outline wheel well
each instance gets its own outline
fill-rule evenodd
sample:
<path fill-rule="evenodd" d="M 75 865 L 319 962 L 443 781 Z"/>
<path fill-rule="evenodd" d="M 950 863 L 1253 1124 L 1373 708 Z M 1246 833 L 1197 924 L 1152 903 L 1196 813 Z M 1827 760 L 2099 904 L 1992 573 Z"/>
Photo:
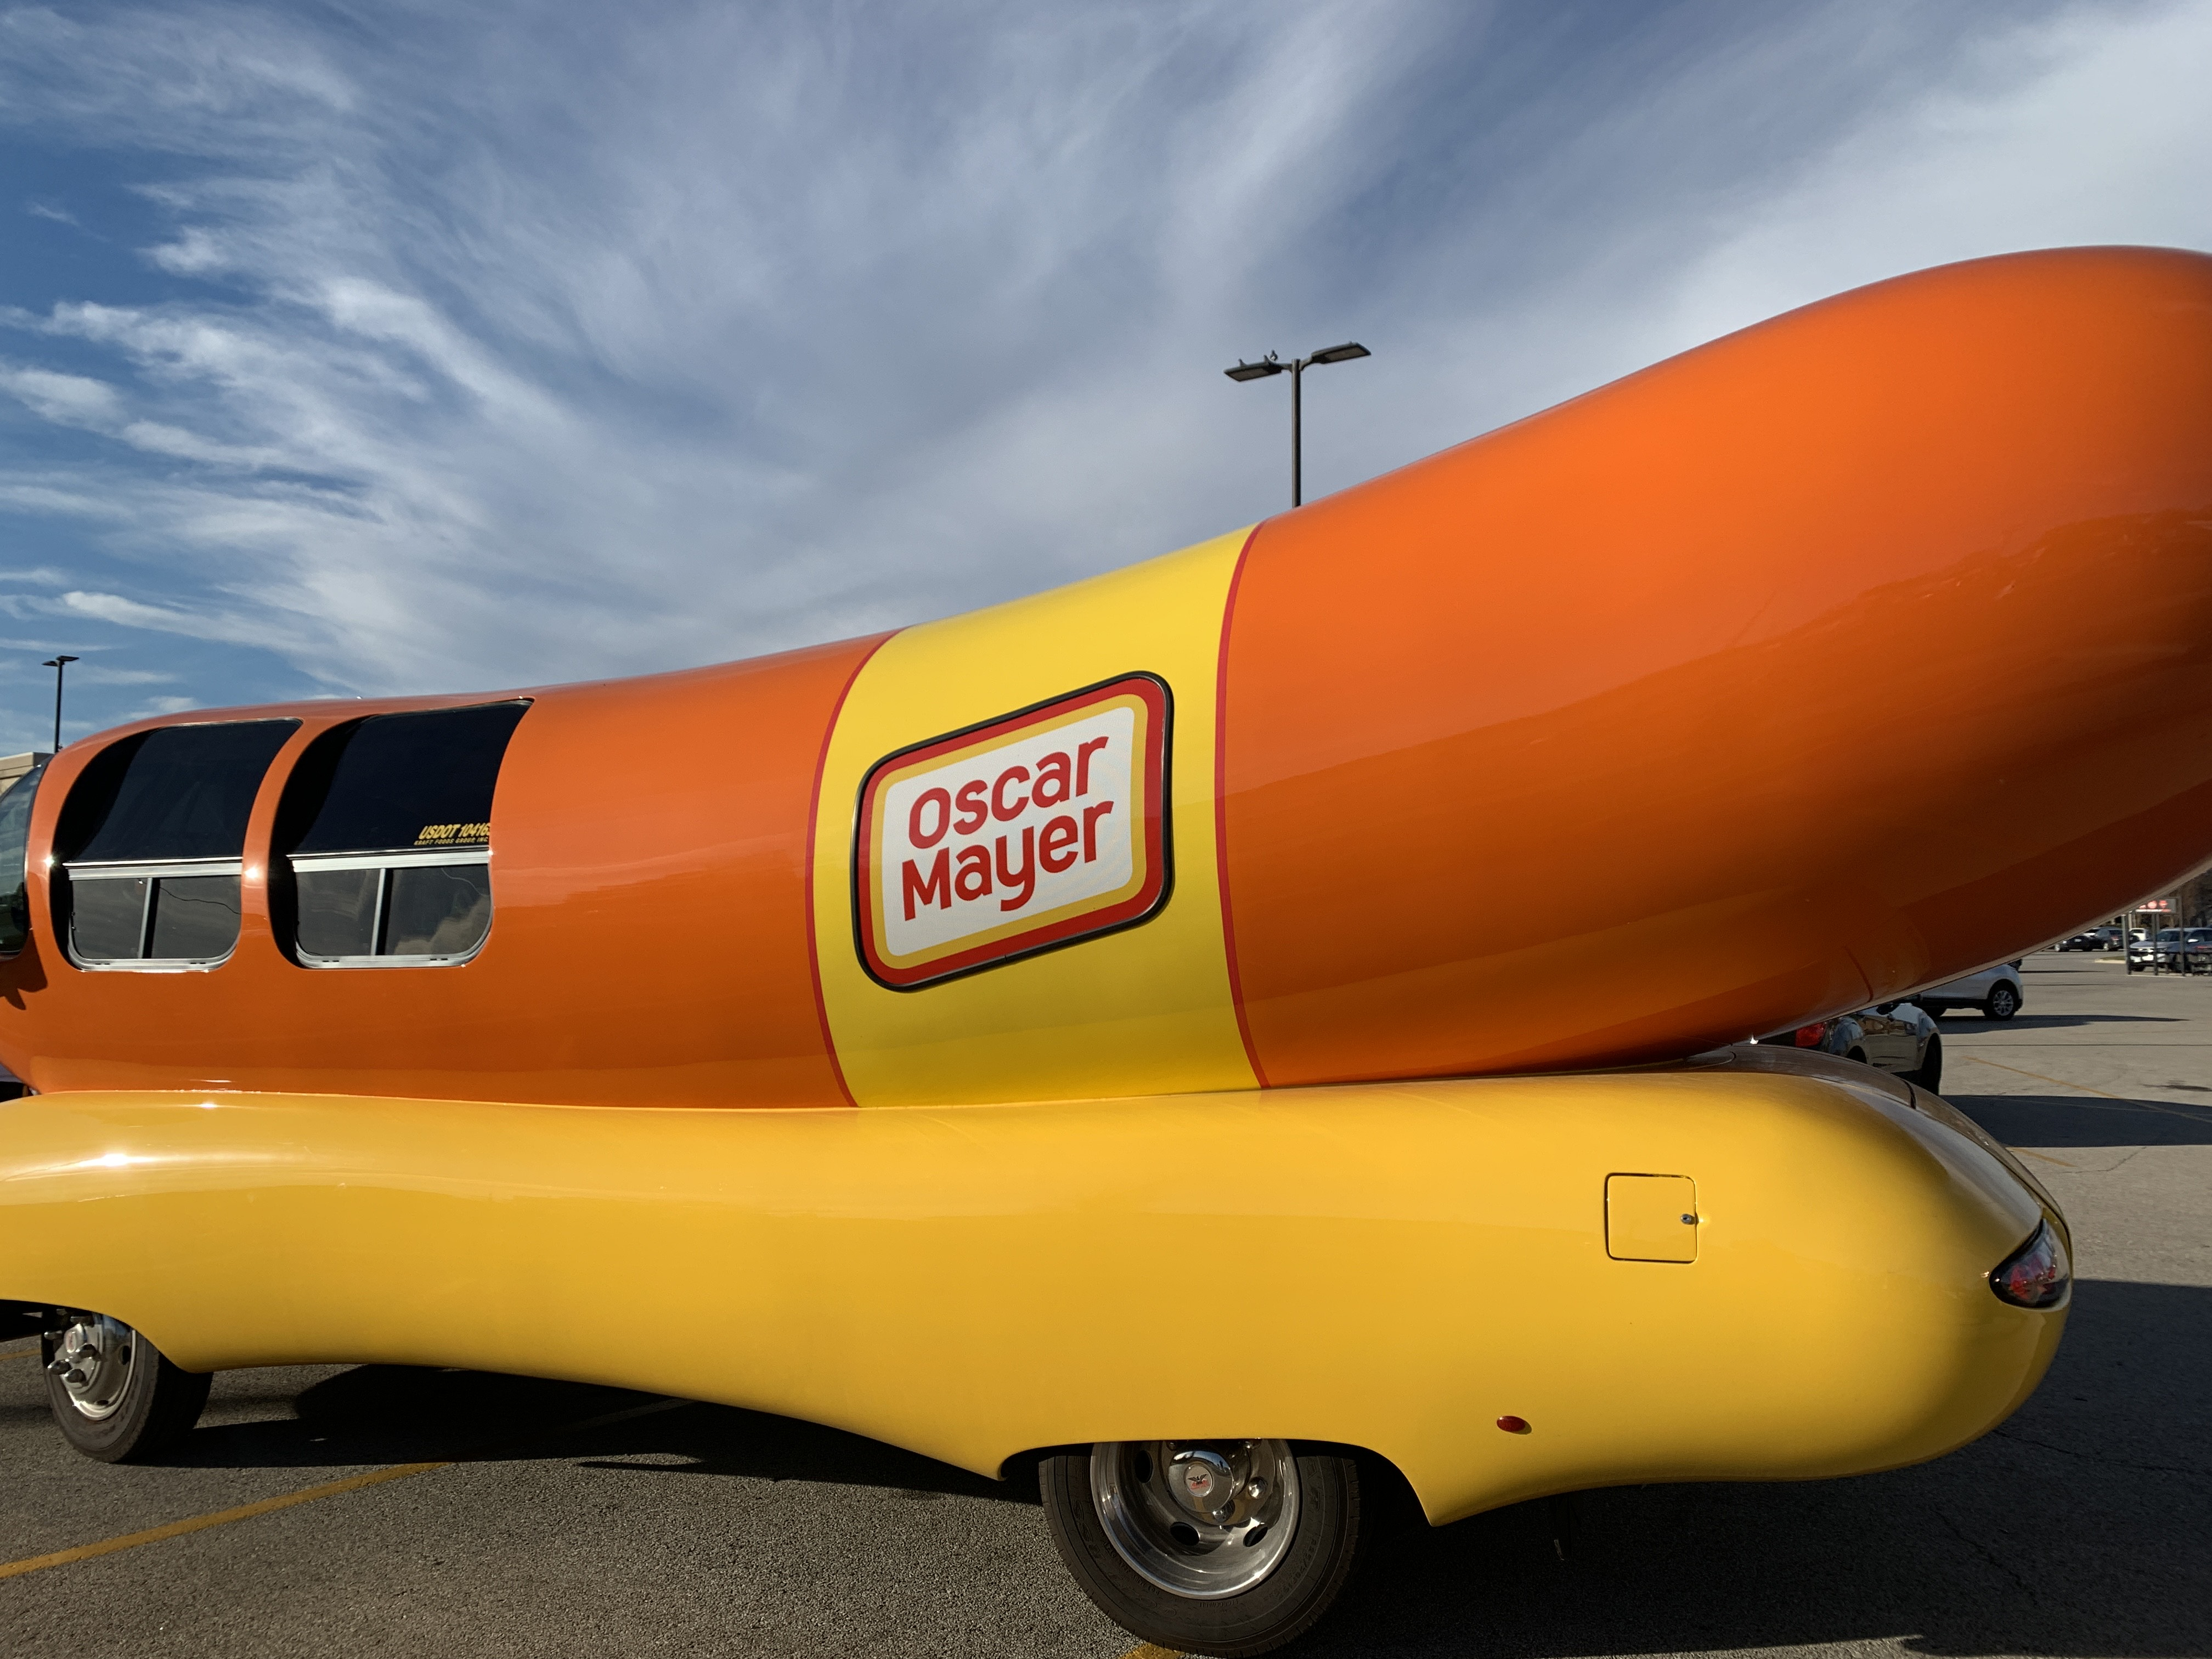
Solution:
<path fill-rule="evenodd" d="M 1426 1513 L 1409 1480 L 1391 1460 L 1360 1447 L 1343 1443 L 1292 1440 L 1293 1448 L 1301 1452 L 1316 1451 L 1350 1456 L 1359 1464 L 1364 1484 L 1369 1488 L 1362 1500 L 1385 1533 L 1428 1527 Z M 1091 1451 L 1091 1442 L 1030 1448 L 1006 1457 L 999 1466 L 998 1476 L 1020 1502 L 1042 1504 L 1038 1471 L 1040 1462 L 1048 1456 L 1084 1455 Z"/>

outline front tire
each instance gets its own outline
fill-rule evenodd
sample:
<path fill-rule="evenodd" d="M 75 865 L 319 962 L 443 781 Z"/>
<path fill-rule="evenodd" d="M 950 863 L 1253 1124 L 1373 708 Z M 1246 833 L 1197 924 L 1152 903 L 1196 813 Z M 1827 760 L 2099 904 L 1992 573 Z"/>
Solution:
<path fill-rule="evenodd" d="M 2017 1012 L 2021 1005 L 2019 994 L 2008 983 L 2000 982 L 1992 988 L 1983 1006 L 1983 1012 L 1987 1018 L 1996 1020 L 2008 1020 Z"/>
<path fill-rule="evenodd" d="M 1133 1635 L 1169 1650 L 1236 1659 L 1266 1653 L 1301 1636 L 1326 1613 L 1352 1574 L 1362 1532 L 1362 1490 L 1358 1466 L 1351 1455 L 1263 1440 L 1109 1443 L 1042 1460 L 1039 1476 L 1047 1521 L 1056 1548 L 1076 1580 L 1100 1608 Z"/>
<path fill-rule="evenodd" d="M 59 1328 L 42 1334 L 41 1348 L 50 1408 L 64 1436 L 76 1449 L 96 1460 L 112 1462 L 136 1461 L 155 1455 L 189 1432 L 205 1405 L 212 1376 L 181 1370 L 133 1328 L 106 1316 L 76 1312 Z"/>

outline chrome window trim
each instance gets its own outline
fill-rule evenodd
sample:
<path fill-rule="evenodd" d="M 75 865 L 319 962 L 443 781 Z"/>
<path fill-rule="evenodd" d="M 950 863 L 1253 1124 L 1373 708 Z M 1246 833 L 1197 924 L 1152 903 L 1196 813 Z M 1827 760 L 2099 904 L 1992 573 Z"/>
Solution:
<path fill-rule="evenodd" d="M 438 956 L 421 955 L 325 957 L 315 956 L 302 950 L 295 951 L 301 964 L 312 969 L 384 969 L 446 967 L 466 964 L 480 953 L 489 939 L 489 928 L 484 939 L 466 954 Z"/>
<path fill-rule="evenodd" d="M 243 876 L 243 859 L 219 860 L 87 863 L 72 861 L 63 865 L 72 881 L 106 879 L 176 878 L 211 876 Z"/>
<path fill-rule="evenodd" d="M 488 864 L 491 858 L 488 847 L 471 849 L 411 849 L 396 852 L 288 855 L 295 874 L 319 871 L 353 871 L 404 867 Z"/>

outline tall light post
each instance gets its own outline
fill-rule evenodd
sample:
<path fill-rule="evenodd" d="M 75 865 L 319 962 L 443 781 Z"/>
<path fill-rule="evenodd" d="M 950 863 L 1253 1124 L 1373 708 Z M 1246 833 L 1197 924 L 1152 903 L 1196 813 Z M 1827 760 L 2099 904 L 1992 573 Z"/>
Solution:
<path fill-rule="evenodd" d="M 1293 507 L 1302 505 L 1302 375 L 1306 367 L 1352 361 L 1370 356 L 1369 349 L 1358 343 L 1346 343 L 1315 352 L 1285 363 L 1273 351 L 1257 363 L 1242 362 L 1224 372 L 1234 381 L 1247 381 L 1289 372 L 1293 380 L 1291 433 Z"/>
<path fill-rule="evenodd" d="M 54 669 L 57 675 L 54 724 L 53 750 L 57 754 L 61 747 L 61 729 L 63 702 L 63 688 L 66 665 L 81 659 L 77 656 L 58 653 L 57 657 L 40 665 Z"/>

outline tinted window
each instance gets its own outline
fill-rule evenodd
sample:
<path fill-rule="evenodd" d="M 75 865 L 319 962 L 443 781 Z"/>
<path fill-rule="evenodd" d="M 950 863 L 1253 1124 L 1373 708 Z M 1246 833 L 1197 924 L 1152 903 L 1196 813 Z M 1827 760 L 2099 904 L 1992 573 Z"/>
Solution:
<path fill-rule="evenodd" d="M 242 857 L 247 817 L 267 767 L 299 722 L 283 720 L 173 726 L 123 739 L 94 758 L 72 790 L 57 837 L 57 854 L 70 862 L 167 861 Z"/>
<path fill-rule="evenodd" d="M 376 952 L 376 927 L 382 871 L 374 869 L 306 871 L 296 876 L 297 945 L 306 955 L 327 958 L 374 956 Z"/>
<path fill-rule="evenodd" d="M 489 863 L 492 803 L 506 746 L 528 704 L 510 702 L 465 708 L 373 717 L 319 738 L 301 761 L 280 810 L 278 842 L 290 880 L 287 891 L 290 933 L 297 958 L 309 966 L 442 965 L 464 961 L 485 942 L 494 914 Z"/>
<path fill-rule="evenodd" d="M 240 913 L 239 878 L 234 875 L 169 877 L 157 881 L 153 908 L 148 956 L 162 959 L 205 959 L 226 955 L 238 937 Z"/>
<path fill-rule="evenodd" d="M 392 955 L 451 956 L 471 951 L 488 933 L 491 903 L 489 865 L 403 867 L 392 871 L 385 948 Z"/>
<path fill-rule="evenodd" d="M 81 958 L 102 961 L 137 959 L 143 957 L 151 879 L 143 877 L 112 877 L 73 883 L 70 931 L 73 948 Z"/>
<path fill-rule="evenodd" d="M 240 884 L 247 821 L 263 776 L 299 722 L 276 720 L 174 726 L 122 739 L 94 757 L 70 790 L 57 827 L 56 850 L 65 873 L 55 893 L 74 959 L 85 967 L 211 964 L 226 957 L 237 943 L 240 913 Z"/>
<path fill-rule="evenodd" d="M 30 921 L 27 884 L 27 843 L 32 808 L 46 763 L 40 762 L 0 796 L 0 955 L 20 951 L 27 941 Z"/>
<path fill-rule="evenodd" d="M 486 845 L 495 786 L 507 743 L 527 704 L 515 701 L 465 708 L 372 717 L 331 736 L 330 750 L 314 757 L 327 781 L 291 852 L 306 854 Z"/>

